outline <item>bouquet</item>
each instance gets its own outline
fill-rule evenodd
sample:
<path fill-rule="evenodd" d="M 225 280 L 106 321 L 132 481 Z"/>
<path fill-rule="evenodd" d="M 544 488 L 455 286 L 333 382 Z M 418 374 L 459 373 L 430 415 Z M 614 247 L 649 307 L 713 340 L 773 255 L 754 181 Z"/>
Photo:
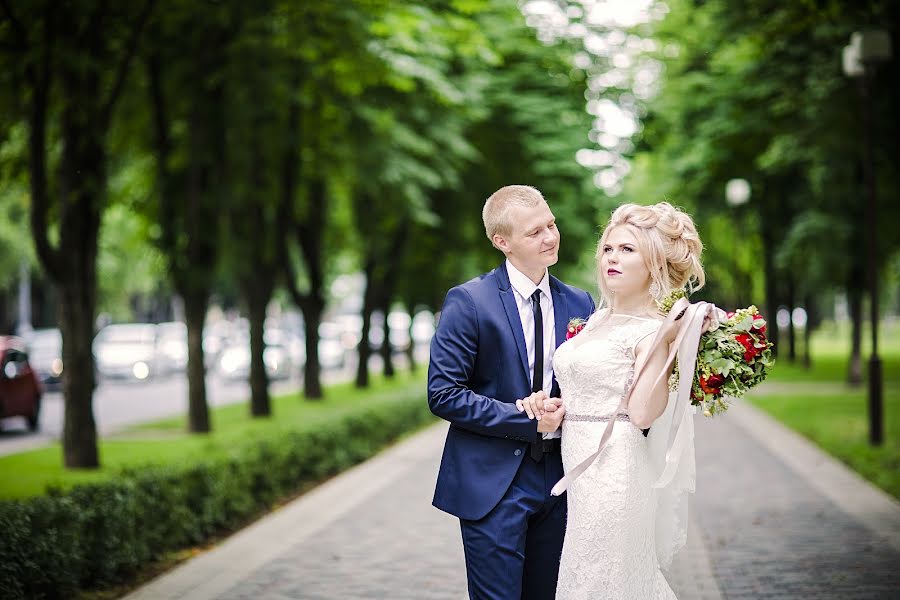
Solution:
<path fill-rule="evenodd" d="M 726 320 L 701 336 L 696 365 L 691 391 L 691 404 L 700 407 L 707 417 L 728 410 L 727 398 L 740 397 L 765 379 L 774 362 L 771 349 L 773 345 L 766 337 L 766 322 L 754 305 L 726 313 Z M 667 315 L 676 301 L 687 294 L 682 290 L 675 290 L 660 303 L 660 310 Z M 677 382 L 677 363 L 670 384 Z"/>

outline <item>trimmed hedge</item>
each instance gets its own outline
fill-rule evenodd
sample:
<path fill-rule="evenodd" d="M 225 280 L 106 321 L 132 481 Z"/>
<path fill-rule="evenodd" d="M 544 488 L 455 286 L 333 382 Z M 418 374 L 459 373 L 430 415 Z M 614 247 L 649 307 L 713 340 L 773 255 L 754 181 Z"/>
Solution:
<path fill-rule="evenodd" d="M 127 581 L 141 567 L 174 551 L 195 545 L 243 526 L 248 519 L 298 490 L 304 484 L 319 481 L 364 460 L 401 435 L 434 420 L 423 399 L 378 401 L 361 405 L 359 412 L 314 429 L 290 431 L 275 438 L 250 441 L 228 458 L 195 464 L 149 468 L 123 472 L 119 478 L 101 483 L 79 486 L 67 491 L 49 490 L 47 495 L 24 500 L 0 501 L 0 595 L 4 598 L 67 598 L 84 589 L 96 589 Z"/>

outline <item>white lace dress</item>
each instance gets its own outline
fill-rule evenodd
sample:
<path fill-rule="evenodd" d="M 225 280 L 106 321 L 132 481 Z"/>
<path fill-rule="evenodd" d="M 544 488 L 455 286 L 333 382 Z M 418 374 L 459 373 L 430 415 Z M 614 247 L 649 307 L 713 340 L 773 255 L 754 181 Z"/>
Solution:
<path fill-rule="evenodd" d="M 652 486 L 658 473 L 651 461 L 647 440 L 637 427 L 621 416 L 603 453 L 567 490 L 568 518 L 557 589 L 558 600 L 604 599 L 611 600 L 676 599 L 660 568 L 655 543 L 657 492 Z M 639 340 L 656 332 L 661 323 L 655 320 L 597 313 L 579 334 L 559 347 L 554 356 L 554 367 L 567 411 L 562 430 L 562 460 L 567 472 L 595 451 L 610 416 L 618 406 L 634 375 L 634 349 Z"/>

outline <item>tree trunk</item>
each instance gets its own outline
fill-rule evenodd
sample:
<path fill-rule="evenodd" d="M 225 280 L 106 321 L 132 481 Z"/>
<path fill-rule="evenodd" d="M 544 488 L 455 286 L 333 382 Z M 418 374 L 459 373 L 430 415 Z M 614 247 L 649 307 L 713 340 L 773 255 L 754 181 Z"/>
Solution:
<path fill-rule="evenodd" d="M 381 307 L 384 315 L 384 335 L 380 351 L 383 362 L 383 375 L 387 378 L 393 378 L 395 375 L 395 368 L 393 362 L 393 357 L 392 346 L 390 340 L 390 329 L 388 321 L 389 311 L 388 303 L 384 303 Z"/>
<path fill-rule="evenodd" d="M 205 292 L 195 292 L 183 294 L 186 323 L 188 334 L 188 360 L 187 371 L 189 390 L 188 430 L 193 433 L 208 433 L 211 429 L 206 396 L 204 355 L 202 345 L 204 321 L 207 309 L 207 297 Z"/>
<path fill-rule="evenodd" d="M 391 301 L 394 296 L 399 275 L 402 254 L 404 250 L 408 229 L 406 225 L 407 221 L 404 219 L 394 234 L 386 256 L 382 259 L 386 268 L 384 270 L 384 278 L 379 287 L 378 294 L 379 304 L 384 314 L 384 338 L 381 352 L 384 363 L 383 372 L 386 377 L 393 378 L 395 374 L 393 359 L 393 350 L 390 340 L 390 329 L 388 319 L 390 311 Z"/>
<path fill-rule="evenodd" d="M 418 367 L 415 356 L 416 343 L 413 334 L 414 331 L 413 326 L 414 309 L 411 304 L 407 304 L 406 309 L 411 318 L 410 319 L 410 324 L 408 328 L 409 343 L 406 352 L 410 372 L 415 373 L 418 369 Z"/>
<path fill-rule="evenodd" d="M 374 298 L 376 293 L 374 287 L 373 281 L 375 266 L 375 257 L 369 256 L 366 263 L 364 271 L 366 282 L 363 300 L 361 338 L 358 345 L 358 361 L 355 385 L 359 389 L 368 387 L 370 378 L 368 365 L 371 352 L 369 341 L 369 335 L 371 327 L 371 318 L 375 303 Z"/>
<path fill-rule="evenodd" d="M 796 305 L 795 298 L 795 284 L 793 276 L 789 273 L 786 279 L 786 297 L 785 299 L 789 317 L 788 322 L 788 354 L 787 358 L 790 363 L 796 363 L 796 334 L 795 325 L 793 321 L 793 311 Z"/>
<path fill-rule="evenodd" d="M 809 370 L 812 366 L 811 351 L 811 335 L 816 325 L 816 309 L 815 302 L 812 295 L 807 294 L 804 300 L 805 309 L 807 313 L 807 320 L 804 329 L 804 344 L 803 365 L 805 369 Z"/>
<path fill-rule="evenodd" d="M 63 152 L 60 170 L 60 185 L 63 195 L 60 210 L 61 229 L 59 251 L 65 269 L 59 282 L 61 327 L 64 343 L 64 362 L 68 375 L 63 386 L 65 397 L 65 421 L 63 439 L 65 465 L 69 467 L 94 468 L 99 466 L 92 402 L 94 383 L 94 361 L 91 347 L 94 334 L 97 278 L 96 269 L 97 247 L 101 209 L 104 202 L 106 183 L 106 164 L 102 136 L 96 123 L 84 118 L 84 109 L 73 102 L 64 109 L 62 122 Z M 72 82 L 64 75 L 64 90 L 79 85 L 80 81 Z M 73 92 L 70 98 L 78 96 Z"/>
<path fill-rule="evenodd" d="M 361 339 L 358 344 L 357 348 L 358 358 L 357 370 L 355 382 L 355 387 L 362 389 L 369 387 L 370 376 L 368 366 L 369 360 L 371 356 L 371 351 L 368 338 L 371 327 L 371 311 L 364 308 L 362 312 L 362 318 Z"/>
<path fill-rule="evenodd" d="M 323 292 L 324 282 L 324 260 L 323 256 L 324 230 L 326 225 L 327 205 L 327 192 L 325 181 L 320 177 L 315 177 L 309 184 L 307 218 L 302 227 L 298 229 L 298 242 L 304 259 L 310 287 L 301 306 L 306 326 L 306 340 L 307 354 L 304 372 L 304 393 L 307 398 L 314 399 L 323 398 L 323 393 L 320 378 L 321 372 L 318 354 L 319 335 L 318 330 L 325 304 Z"/>
<path fill-rule="evenodd" d="M 284 234 L 279 236 L 279 254 L 286 278 L 286 286 L 295 304 L 301 309 L 304 318 L 306 345 L 306 360 L 303 371 L 304 396 L 308 399 L 318 399 L 324 396 L 321 380 L 321 370 L 318 352 L 319 335 L 318 330 L 325 304 L 323 292 L 324 282 L 323 248 L 325 227 L 327 222 L 327 192 L 324 179 L 315 176 L 309 183 L 309 191 L 304 218 L 297 218 L 294 205 L 298 176 L 299 144 L 295 142 L 288 145 L 283 156 L 281 175 L 281 200 L 279 204 L 279 221 L 284 227 Z M 301 293 L 297 285 L 297 279 L 286 240 L 291 232 L 299 245 L 310 288 L 307 293 Z M 287 122 L 288 131 L 298 133 L 290 139 L 300 139 L 300 104 L 295 100 L 290 103 Z M 299 71 L 295 83 L 299 84 Z"/>
<path fill-rule="evenodd" d="M 851 325 L 851 351 L 849 360 L 848 377 L 848 384 L 856 387 L 863 383 L 861 350 L 862 344 L 863 306 L 863 300 L 862 287 L 852 284 L 848 288 L 848 300 Z"/>
<path fill-rule="evenodd" d="M 250 414 L 254 417 L 270 416 L 271 412 L 270 399 L 268 390 L 269 380 L 264 361 L 265 344 L 264 333 L 266 310 L 270 294 L 262 292 L 254 293 L 254 289 L 246 289 L 245 294 L 248 310 L 248 315 L 250 330 L 250 370 L 249 379 L 251 391 Z"/>
<path fill-rule="evenodd" d="M 65 412 L 63 438 L 64 465 L 69 468 L 99 468 L 96 428 L 92 406 L 92 396 L 95 385 L 92 346 L 94 331 L 94 297 L 95 281 L 81 282 L 74 279 L 60 286 L 60 302 L 59 309 L 63 364 L 67 365 L 63 373 L 64 408 Z"/>
<path fill-rule="evenodd" d="M 321 368 L 318 354 L 319 336 L 318 330 L 321 323 L 321 316 L 324 310 L 324 300 L 318 294 L 307 297 L 300 307 L 304 317 L 306 345 L 306 360 L 304 368 L 304 394 L 307 399 L 320 399 L 324 397 L 324 393 L 321 383 Z"/>
<path fill-rule="evenodd" d="M 97 282 L 96 265 L 99 228 L 107 190 L 106 135 L 143 28 L 153 8 L 154 0 L 148 0 L 140 14 L 125 26 L 125 36 L 93 35 L 95 26 L 102 23 L 106 34 L 114 32 L 116 11 L 109 13 L 103 4 L 77 12 L 67 3 L 45 3 L 39 24 L 21 25 L 6 2 L 3 15 L 10 21 L 19 46 L 28 56 L 23 65 L 27 91 L 28 152 L 32 234 L 37 254 L 48 277 L 56 284 L 59 300 L 60 329 L 63 340 L 65 416 L 62 443 L 66 467 L 95 468 L 99 466 L 92 402 L 94 379 L 93 340 Z M 59 141 L 58 184 L 50 195 L 47 172 L 47 117 L 54 71 L 58 76 L 61 91 L 55 105 L 59 107 Z M 55 229 L 59 241 L 55 248 L 50 239 L 50 229 Z"/>
<path fill-rule="evenodd" d="M 231 231 L 241 238 L 238 245 L 244 258 L 238 264 L 239 278 L 242 294 L 247 307 L 250 327 L 250 386 L 251 390 L 250 411 L 252 417 L 271 416 L 271 403 L 268 389 L 269 380 L 265 365 L 265 327 L 266 311 L 274 290 L 277 267 L 277 246 L 273 236 L 281 233 L 279 226 L 274 223 L 267 201 L 247 194 L 241 203 L 231 211 Z M 262 137 L 266 129 L 264 120 L 257 114 L 249 134 L 251 189 L 260 195 L 267 189 L 266 182 L 267 163 L 263 149 L 265 143 Z M 254 103 L 262 107 L 264 99 L 257 96 L 257 91 L 254 87 Z"/>
<path fill-rule="evenodd" d="M 768 197 L 765 192 L 765 186 L 763 186 L 763 195 L 757 204 L 760 208 L 760 222 L 764 224 L 761 228 L 765 292 L 765 303 L 763 315 L 772 324 L 766 329 L 770 340 L 773 344 L 772 350 L 773 356 L 778 356 L 780 334 L 776 318 L 779 304 L 778 299 L 778 280 L 775 263 L 775 250 L 777 246 L 773 229 L 764 225 L 770 223 L 767 208 Z"/>
<path fill-rule="evenodd" d="M 311 289 L 309 294 L 302 294 L 297 287 L 293 268 L 290 264 L 290 255 L 287 251 L 286 244 L 280 244 L 280 251 L 286 276 L 286 287 L 294 302 L 300 309 L 304 319 L 306 358 L 302 373 L 304 385 L 304 396 L 308 399 L 319 399 L 324 397 L 324 391 L 321 384 L 321 368 L 318 353 L 319 335 L 318 330 L 322 320 L 321 316 L 324 311 L 325 303 L 318 288 Z"/>
<path fill-rule="evenodd" d="M 217 261 L 218 225 L 221 179 L 224 162 L 225 130 L 223 107 L 224 89 L 220 80 L 208 88 L 200 86 L 187 114 L 186 166 L 173 170 L 171 158 L 175 146 L 169 132 L 173 119 L 168 112 L 162 68 L 163 60 L 158 51 L 153 51 L 148 58 L 148 79 L 155 138 L 161 236 L 160 244 L 167 256 L 170 276 L 175 289 L 183 300 L 188 337 L 188 428 L 191 433 L 208 433 L 211 428 L 206 396 L 204 355 L 202 341 L 210 288 Z M 217 71 L 221 64 L 215 62 L 210 70 Z"/>
<path fill-rule="evenodd" d="M 92 406 L 94 383 L 94 362 L 91 348 L 94 332 L 97 278 L 96 267 L 98 234 L 106 190 L 105 120 L 97 110 L 96 102 L 90 102 L 90 88 L 99 84 L 101 74 L 93 68 L 77 69 L 61 68 L 60 79 L 64 102 L 61 117 L 62 154 L 59 169 L 60 202 L 59 207 L 60 231 L 58 253 L 63 269 L 57 280 L 61 299 L 60 307 L 61 325 L 64 346 L 63 357 L 68 375 L 63 384 L 65 399 L 65 420 L 63 436 L 64 462 L 67 467 L 94 468 L 99 466 L 96 430 Z M 99 48 L 92 46 L 85 51 L 94 58 L 100 53 Z"/>

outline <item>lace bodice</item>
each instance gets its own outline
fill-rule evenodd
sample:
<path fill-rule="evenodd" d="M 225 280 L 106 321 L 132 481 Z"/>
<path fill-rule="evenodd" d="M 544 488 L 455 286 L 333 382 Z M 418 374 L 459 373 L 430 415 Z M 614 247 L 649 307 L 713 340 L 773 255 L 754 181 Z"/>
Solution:
<path fill-rule="evenodd" d="M 631 383 L 634 374 L 635 348 L 639 341 L 656 332 L 662 322 L 655 319 L 609 314 L 603 310 L 595 314 L 580 333 L 560 346 L 554 356 L 554 369 L 567 410 L 567 418 L 587 416 L 599 417 L 607 416 L 615 410 Z"/>

